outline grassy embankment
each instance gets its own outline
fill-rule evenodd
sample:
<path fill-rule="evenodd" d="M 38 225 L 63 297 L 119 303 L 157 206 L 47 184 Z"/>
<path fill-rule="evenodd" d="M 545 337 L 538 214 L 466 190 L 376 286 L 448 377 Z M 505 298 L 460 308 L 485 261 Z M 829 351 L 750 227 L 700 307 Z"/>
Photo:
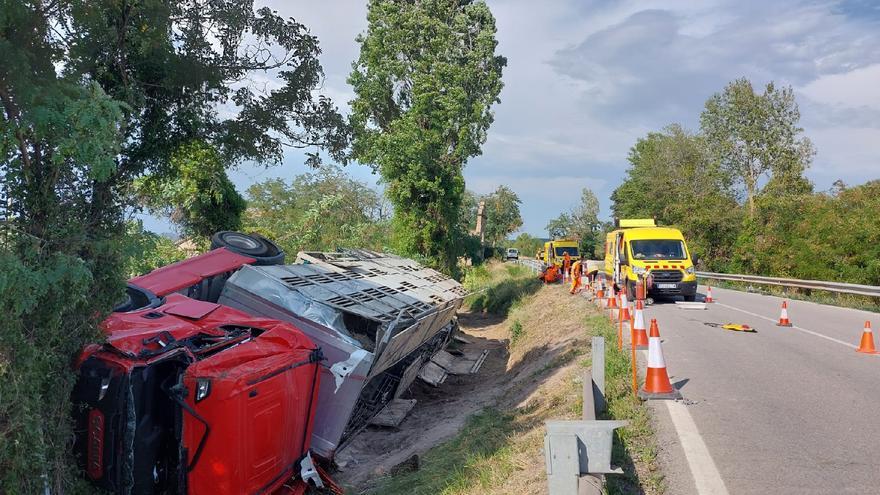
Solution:
<path fill-rule="evenodd" d="M 606 419 L 629 419 L 632 425 L 618 430 L 612 461 L 626 470 L 624 475 L 608 477 L 608 494 L 663 493 L 663 482 L 656 465 L 656 446 L 654 442 L 647 407 L 631 396 L 629 354 L 615 350 L 616 329 L 585 298 L 570 296 L 562 286 L 543 287 L 523 266 L 496 263 L 469 272 L 465 284 L 475 293 L 466 301 L 470 311 L 496 313 L 509 328 L 509 359 L 504 379 L 506 388 L 498 402 L 470 418 L 460 433 L 452 439 L 433 448 L 422 457 L 420 470 L 385 478 L 370 494 L 395 495 L 533 494 L 546 492 L 543 453 L 544 421 L 550 419 L 577 419 L 582 415 L 581 376 L 591 364 L 589 336 L 604 335 L 607 343 L 606 393 L 609 406 Z"/>

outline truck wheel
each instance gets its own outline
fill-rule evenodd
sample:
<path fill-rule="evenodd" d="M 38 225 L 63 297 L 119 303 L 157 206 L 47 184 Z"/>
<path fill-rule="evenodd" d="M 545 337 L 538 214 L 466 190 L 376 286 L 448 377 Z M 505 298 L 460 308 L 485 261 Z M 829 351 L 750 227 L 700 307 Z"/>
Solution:
<path fill-rule="evenodd" d="M 635 300 L 635 287 L 633 283 L 628 280 L 627 281 L 625 285 L 626 289 L 627 300 L 630 302 L 634 302 Z"/>
<path fill-rule="evenodd" d="M 696 298 L 696 297 L 695 293 L 694 295 L 684 295 L 684 301 L 687 302 L 695 302 Z"/>
<path fill-rule="evenodd" d="M 285 253 L 273 242 L 257 234 L 247 234 L 231 231 L 221 231 L 213 235 L 211 241 L 211 248 L 214 249 L 222 247 L 239 254 L 256 259 L 255 265 L 279 265 L 284 263 L 285 257 Z"/>

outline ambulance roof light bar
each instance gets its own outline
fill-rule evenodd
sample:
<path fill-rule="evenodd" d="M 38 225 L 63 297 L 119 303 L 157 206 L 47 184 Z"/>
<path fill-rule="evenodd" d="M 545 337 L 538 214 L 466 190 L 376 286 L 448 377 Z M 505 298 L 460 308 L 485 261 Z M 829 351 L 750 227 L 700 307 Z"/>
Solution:
<path fill-rule="evenodd" d="M 655 219 L 650 218 L 648 219 L 615 219 L 616 227 L 621 228 L 653 227 L 657 227 Z"/>

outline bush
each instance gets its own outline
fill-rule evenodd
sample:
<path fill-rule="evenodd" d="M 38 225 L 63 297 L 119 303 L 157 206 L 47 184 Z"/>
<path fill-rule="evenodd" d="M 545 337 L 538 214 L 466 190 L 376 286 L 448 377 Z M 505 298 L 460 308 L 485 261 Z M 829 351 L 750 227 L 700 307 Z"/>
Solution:
<path fill-rule="evenodd" d="M 524 330 L 522 325 L 519 320 L 515 320 L 511 326 L 510 332 L 511 334 L 511 344 L 515 345 L 524 334 Z"/>
<path fill-rule="evenodd" d="M 80 483 L 75 477 L 70 462 L 71 423 L 69 398 L 75 379 L 71 364 L 72 360 L 86 343 L 99 340 L 95 299 L 91 289 L 95 282 L 93 273 L 80 258 L 57 254 L 33 266 L 8 253 L 1 253 L 0 258 L 0 309 L 4 315 L 0 330 L 0 493 L 44 493 L 44 485 L 50 487 L 52 493 L 68 493 Z"/>
<path fill-rule="evenodd" d="M 473 293 L 467 298 L 466 302 L 472 311 L 482 311 L 502 315 L 506 315 L 514 304 L 523 297 L 536 292 L 541 287 L 541 281 L 533 275 L 531 271 L 521 265 L 501 264 L 496 263 L 489 268 L 485 265 L 469 270 L 465 277 L 465 287 Z"/>

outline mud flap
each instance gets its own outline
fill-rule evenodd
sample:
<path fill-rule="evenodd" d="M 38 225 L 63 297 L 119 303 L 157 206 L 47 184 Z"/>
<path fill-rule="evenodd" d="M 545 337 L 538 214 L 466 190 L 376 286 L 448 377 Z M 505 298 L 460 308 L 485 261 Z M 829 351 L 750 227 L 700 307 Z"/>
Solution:
<path fill-rule="evenodd" d="M 300 475 L 302 480 L 307 483 L 312 482 L 316 488 L 324 488 L 323 480 L 317 470 L 309 452 L 308 451 L 300 463 Z"/>

